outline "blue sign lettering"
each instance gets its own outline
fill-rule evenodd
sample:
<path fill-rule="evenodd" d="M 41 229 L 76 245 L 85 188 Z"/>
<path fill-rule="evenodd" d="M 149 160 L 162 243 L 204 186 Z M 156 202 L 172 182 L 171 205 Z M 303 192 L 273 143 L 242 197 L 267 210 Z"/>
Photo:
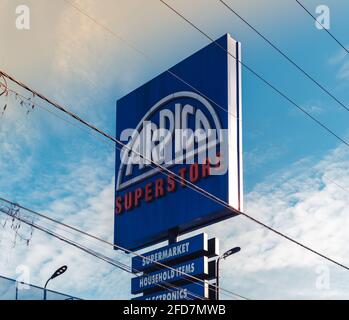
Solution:
<path fill-rule="evenodd" d="M 162 267 L 155 263 L 165 263 L 174 260 L 180 259 L 185 257 L 187 261 L 196 254 L 202 253 L 203 255 L 208 249 L 208 241 L 207 234 L 203 233 L 193 237 L 180 241 L 174 244 L 159 248 L 149 252 L 141 254 L 143 257 L 135 256 L 137 257 L 132 258 L 132 269 L 137 272 L 149 269 L 155 266 L 158 268 Z"/>
<path fill-rule="evenodd" d="M 208 292 L 209 288 L 208 283 L 204 281 L 204 282 L 193 283 L 188 285 L 178 287 L 169 289 L 164 291 L 156 292 L 156 293 L 134 298 L 131 300 L 196 300 L 207 299 L 209 296 Z"/>
<path fill-rule="evenodd" d="M 169 269 L 168 268 L 157 271 L 138 277 L 131 279 L 131 293 L 134 294 L 140 293 L 147 290 L 152 289 L 155 287 L 161 289 L 161 286 L 181 280 L 185 279 L 184 273 L 191 276 L 200 277 L 208 274 L 208 261 L 207 257 L 201 257 L 196 259 L 179 264 L 174 266 Z"/>

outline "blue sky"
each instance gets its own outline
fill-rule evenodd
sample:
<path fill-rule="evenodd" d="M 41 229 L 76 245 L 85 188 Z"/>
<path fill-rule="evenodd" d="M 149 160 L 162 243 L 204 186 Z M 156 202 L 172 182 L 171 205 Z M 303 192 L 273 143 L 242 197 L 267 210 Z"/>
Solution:
<path fill-rule="evenodd" d="M 93 23 L 62 1 L 11 1 L 1 0 L 0 28 L 7 31 L 0 54 L 0 68 L 58 101 L 111 134 L 115 132 L 115 101 L 145 82 L 207 44 L 207 40 L 156 0 L 144 1 L 104 1 L 103 7 L 95 1 L 78 1 L 74 2 L 131 44 L 151 57 L 152 62 Z M 345 187 L 349 185 L 347 160 L 349 150 L 247 71 L 243 68 L 243 118 L 245 203 L 247 212 L 264 220 L 344 262 L 348 259 L 345 234 L 347 194 L 323 177 L 330 177 Z M 113 208 L 114 150 L 112 145 L 65 123 L 51 114 L 37 108 L 28 115 L 16 102 L 10 100 L 8 109 L 0 121 L 0 195 L 46 213 L 107 239 L 112 240 Z M 331 266 L 331 289 L 314 290 L 318 267 L 326 264 L 239 217 L 229 220 L 229 224 L 212 226 L 207 230 L 212 235 L 221 234 L 223 248 L 237 242 L 244 248 L 234 264 L 224 265 L 222 285 L 252 298 L 349 298 L 349 288 L 344 285 L 345 272 Z M 347 125 L 349 114 L 306 78 L 257 35 L 215 0 L 168 1 L 215 39 L 228 32 L 242 44 L 243 61 L 342 137 L 349 139 Z M 265 0 L 236 1 L 226 0 L 232 7 L 345 103 L 349 105 L 349 56 L 323 31 L 317 29 L 313 20 L 292 0 L 279 1 Z M 86 298 L 128 298 L 129 276 L 36 232 L 30 247 L 10 249 L 5 240 L 0 243 L 7 258 L 0 261 L 0 274 L 15 278 L 17 265 L 24 263 L 30 267 L 33 284 L 43 283 L 49 273 L 63 261 L 71 261 L 66 283 L 51 283 L 54 289 Z M 307 0 L 306 5 L 313 13 L 318 4 L 327 4 L 331 11 L 331 31 L 345 44 L 349 43 L 348 35 L 347 4 L 345 0 L 325 1 Z M 15 30 L 15 6 L 26 2 L 31 9 L 31 31 Z M 128 263 L 128 258 L 103 247 L 104 252 Z M 88 267 L 82 272 L 77 271 L 82 263 Z M 42 101 L 36 101 L 49 109 Z"/>

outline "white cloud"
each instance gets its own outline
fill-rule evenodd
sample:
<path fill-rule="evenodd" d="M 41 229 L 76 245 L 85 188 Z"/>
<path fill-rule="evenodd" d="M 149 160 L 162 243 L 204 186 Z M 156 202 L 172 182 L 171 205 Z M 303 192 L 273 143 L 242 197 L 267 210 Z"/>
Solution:
<path fill-rule="evenodd" d="M 35 145 L 41 140 L 37 129 L 31 125 L 26 114 L 27 111 L 24 106 L 20 106 L 13 96 L 2 96 L 0 99 L 0 110 L 4 112 L 0 116 L 0 173 L 1 171 L 0 185 L 3 189 L 4 185 L 1 182 L 10 181 L 15 184 L 25 177 L 31 171 L 32 161 L 32 155 L 31 151 L 35 149 Z M 26 157 L 21 156 L 26 152 Z M 3 111 L 6 104 L 7 108 Z M 16 171 L 14 175 L 14 167 Z"/>
<path fill-rule="evenodd" d="M 324 112 L 324 108 L 318 104 L 309 104 L 303 107 L 307 112 L 308 112 L 312 114 L 322 114 Z"/>
<path fill-rule="evenodd" d="M 342 49 L 336 53 L 329 61 L 330 64 L 335 66 L 338 68 L 337 75 L 337 80 L 347 80 L 349 77 L 349 66 L 348 53 L 343 49 Z"/>
<path fill-rule="evenodd" d="M 349 240 L 347 229 L 349 225 L 349 206 L 348 193 L 331 182 L 335 181 L 340 185 L 349 190 L 349 179 L 348 150 L 344 147 L 339 147 L 313 165 L 308 161 L 300 162 L 282 172 L 278 172 L 255 187 L 253 191 L 246 195 L 246 213 L 322 253 L 342 263 L 349 265 L 349 250 L 347 244 Z M 223 274 L 226 276 L 222 282 L 222 287 L 229 288 L 252 298 L 262 299 L 267 298 L 313 299 L 318 298 L 334 298 L 341 299 L 348 298 L 349 289 L 344 280 L 349 279 L 349 275 L 342 269 L 272 233 L 243 217 L 232 218 L 227 222 L 208 228 L 208 232 L 211 236 L 216 235 L 221 239 L 222 247 L 222 252 L 232 246 L 238 245 L 242 247 L 242 252 L 222 263 Z M 320 264 L 329 267 L 331 278 L 331 286 L 329 290 L 320 290 L 316 288 L 317 268 Z M 330 177 L 331 181 L 325 178 Z"/>
<path fill-rule="evenodd" d="M 266 144 L 264 145 L 259 147 L 255 147 L 255 148 L 249 151 L 244 153 L 244 162 L 245 166 L 249 168 L 250 171 L 255 170 L 266 164 L 271 161 L 275 160 L 286 152 L 285 148 L 282 147 L 284 146 L 278 146 L 271 144 Z"/>
<path fill-rule="evenodd" d="M 47 134 L 47 128 L 39 120 L 42 113 L 33 113 L 27 116 L 17 103 L 11 103 L 0 121 L 0 176 L 1 196 L 41 211 L 46 214 L 111 241 L 113 229 L 113 191 L 114 187 L 113 176 L 114 160 L 113 147 L 108 153 L 99 149 L 96 154 L 94 145 L 88 146 L 85 141 L 76 146 L 72 142 L 74 137 L 64 139 L 62 144 L 56 146 L 57 154 L 66 153 L 70 156 L 63 162 L 56 161 L 45 166 L 47 136 L 41 137 Z M 31 282 L 41 286 L 54 270 L 62 264 L 68 264 L 69 270 L 62 281 L 53 282 L 49 287 L 78 296 L 93 297 L 101 290 L 99 284 L 105 282 L 106 297 L 115 297 L 119 291 L 108 289 L 108 282 L 102 278 L 115 268 L 39 231 L 35 231 L 31 244 L 27 247 L 25 243 L 19 242 L 13 248 L 14 233 L 8 223 L 4 230 L 0 229 L 0 275 L 16 278 L 16 266 L 21 265 L 29 266 L 31 273 Z M 76 241 L 80 241 L 99 251 L 107 252 L 109 256 L 120 257 L 120 253 L 113 252 L 108 246 L 96 243 L 67 232 L 50 223 L 49 228 Z M 108 278 L 123 283 L 127 277 L 122 274 L 113 272 Z M 21 225 L 21 230 L 26 236 L 30 230 Z M 49 141 L 57 141 L 55 136 Z M 93 279 L 92 284 L 85 279 Z M 5 217 L 1 214 L 1 221 Z M 124 293 L 120 292 L 121 298 Z"/>
<path fill-rule="evenodd" d="M 334 180 L 349 191 L 349 178 L 348 151 L 343 147 L 338 147 L 323 158 L 314 163 L 306 159 L 298 162 L 286 170 L 277 172 L 255 187 L 246 197 L 246 212 L 290 236 L 342 263 L 349 265 L 349 256 L 347 227 L 349 223 L 348 194 L 330 181 Z M 222 262 L 222 287 L 237 292 L 253 299 L 276 298 L 300 299 L 305 298 L 347 298 L 349 290 L 345 280 L 348 275 L 342 269 L 287 241 L 255 224 L 244 217 L 240 216 L 207 228 L 208 235 L 220 238 L 222 252 L 232 246 L 241 246 L 243 251 Z M 88 256 L 76 250 L 36 231 L 32 243 L 29 247 L 10 249 L 4 243 L 6 250 L 12 252 L 7 264 L 1 268 L 0 273 L 9 273 L 10 267 L 23 263 L 31 267 L 33 283 L 42 283 L 54 269 L 62 264 L 69 264 L 69 272 L 63 278 L 51 283 L 54 289 L 86 298 L 129 298 L 129 286 L 130 276 L 124 272 Z M 57 179 L 68 182 L 73 177 L 77 182 L 74 188 L 83 190 L 91 181 L 95 181 L 97 185 L 81 193 L 67 197 L 59 197 L 43 211 L 66 222 L 111 241 L 113 230 L 113 182 L 93 174 L 84 178 L 84 173 L 89 172 L 90 163 L 86 162 L 77 173 L 72 166 L 70 173 Z M 60 227 L 55 230 L 95 249 L 129 264 L 130 259 L 106 246 L 65 232 Z M 321 290 L 316 288 L 316 282 L 319 276 L 317 272 L 319 266 L 328 266 L 330 274 L 330 290 Z M 233 298 L 227 293 L 221 298 Z M 101 169 L 95 166 L 96 173 Z M 66 190 L 71 193 L 71 186 Z"/>
<path fill-rule="evenodd" d="M 51 283 L 50 288 L 84 298 L 98 298 L 118 298 L 127 297 L 127 293 L 119 285 L 114 287 L 111 283 L 124 284 L 129 278 L 124 272 L 83 252 L 37 230 L 34 231 L 33 237 L 28 248 L 19 241 L 13 249 L 10 248 L 15 233 L 7 226 L 2 231 L 0 246 L 3 258 L 8 252 L 13 253 L 6 259 L 1 259 L 0 274 L 16 278 L 15 268 L 20 264 L 27 266 L 31 272 L 31 283 L 42 285 L 54 270 L 64 264 L 68 265 L 68 272 L 60 279 Z M 63 206 L 56 201 L 44 211 L 47 215 L 61 220 L 78 228 L 112 242 L 113 224 L 113 199 L 114 181 L 103 184 L 102 181 L 100 190 L 96 193 L 92 190 L 67 202 L 62 198 Z M 35 222 L 96 251 L 103 253 L 129 264 L 129 259 L 119 252 L 113 251 L 112 247 L 99 242 L 43 219 L 36 219 Z M 22 225 L 23 233 L 27 235 L 30 230 L 26 229 Z M 85 181 L 80 181 L 80 187 L 83 188 Z"/>
<path fill-rule="evenodd" d="M 343 63 L 340 68 L 338 72 L 337 77 L 340 80 L 347 80 L 349 77 L 349 61 L 347 61 Z"/>

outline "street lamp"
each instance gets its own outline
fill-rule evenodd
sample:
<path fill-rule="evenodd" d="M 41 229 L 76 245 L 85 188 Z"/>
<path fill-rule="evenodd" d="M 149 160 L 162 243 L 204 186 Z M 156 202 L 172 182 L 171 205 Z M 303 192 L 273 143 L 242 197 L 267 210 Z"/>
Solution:
<path fill-rule="evenodd" d="M 235 247 L 231 249 L 230 249 L 217 258 L 216 263 L 216 299 L 219 300 L 219 264 L 221 259 L 225 259 L 234 254 L 239 252 L 242 249 L 239 247 Z"/>
<path fill-rule="evenodd" d="M 68 267 L 64 265 L 64 266 L 61 267 L 55 271 L 52 275 L 46 282 L 44 288 L 44 300 L 46 300 L 47 296 L 47 292 L 46 288 L 48 284 L 49 281 L 61 275 L 66 271 Z"/>

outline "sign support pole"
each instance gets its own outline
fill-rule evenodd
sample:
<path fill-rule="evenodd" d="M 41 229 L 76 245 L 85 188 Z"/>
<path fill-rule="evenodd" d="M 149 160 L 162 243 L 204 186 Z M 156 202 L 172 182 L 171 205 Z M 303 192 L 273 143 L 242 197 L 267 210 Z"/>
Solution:
<path fill-rule="evenodd" d="M 176 243 L 178 240 L 178 228 L 172 228 L 174 229 L 170 229 L 168 235 L 168 241 L 169 245 Z"/>
<path fill-rule="evenodd" d="M 219 284 L 220 286 L 219 279 L 220 276 L 219 271 L 219 265 L 221 257 L 218 257 L 216 261 L 216 300 L 219 300 L 220 290 Z"/>

